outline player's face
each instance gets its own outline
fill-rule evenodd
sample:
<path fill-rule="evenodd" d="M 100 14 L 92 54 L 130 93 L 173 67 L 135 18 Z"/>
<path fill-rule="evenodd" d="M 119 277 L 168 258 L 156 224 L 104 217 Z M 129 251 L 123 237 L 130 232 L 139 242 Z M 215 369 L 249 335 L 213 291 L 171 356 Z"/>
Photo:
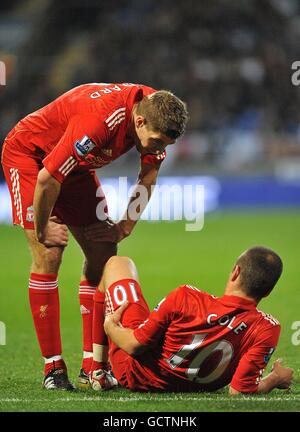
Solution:
<path fill-rule="evenodd" d="M 136 123 L 135 127 L 137 138 L 136 146 L 139 152 L 143 154 L 149 153 L 156 154 L 161 154 L 165 149 L 169 145 L 173 144 L 177 141 L 173 139 L 160 132 L 154 131 L 147 127 L 149 126 L 142 121 L 140 123 Z"/>

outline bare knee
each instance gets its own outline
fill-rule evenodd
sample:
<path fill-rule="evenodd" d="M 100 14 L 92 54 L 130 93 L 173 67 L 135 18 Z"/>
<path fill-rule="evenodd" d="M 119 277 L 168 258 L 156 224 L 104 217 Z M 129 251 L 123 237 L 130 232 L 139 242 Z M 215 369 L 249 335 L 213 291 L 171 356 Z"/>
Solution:
<path fill-rule="evenodd" d="M 40 250 L 40 253 L 37 254 L 35 253 L 32 254 L 33 261 L 32 262 L 32 266 L 33 272 L 44 273 L 57 273 L 59 269 L 62 259 L 63 250 L 59 248 L 48 248 L 50 249 L 45 248 L 44 250 Z"/>
<path fill-rule="evenodd" d="M 103 277 L 101 283 L 101 291 L 105 291 L 107 289 L 114 283 L 120 280 L 125 279 L 133 279 L 138 281 L 138 275 L 136 267 L 134 263 L 130 258 L 122 256 L 112 256 L 107 262 L 104 269 Z"/>
<path fill-rule="evenodd" d="M 134 262 L 128 257 L 124 256 L 120 256 L 114 255 L 116 256 L 111 256 L 108 260 L 105 266 L 105 270 L 113 270 L 115 267 L 126 266 L 130 267 L 135 266 Z"/>
<path fill-rule="evenodd" d="M 28 232 L 27 230 L 26 234 L 32 257 L 32 264 L 31 271 L 37 273 L 57 273 L 61 263 L 64 249 L 63 247 L 54 247 L 48 248 L 43 245 L 36 240 L 33 232 Z"/>
<path fill-rule="evenodd" d="M 32 260 L 32 264 L 31 271 L 35 273 L 50 274 L 54 274 L 58 273 L 62 258 L 62 254 L 52 251 L 49 253 L 40 254 L 39 256 L 33 255 Z"/>

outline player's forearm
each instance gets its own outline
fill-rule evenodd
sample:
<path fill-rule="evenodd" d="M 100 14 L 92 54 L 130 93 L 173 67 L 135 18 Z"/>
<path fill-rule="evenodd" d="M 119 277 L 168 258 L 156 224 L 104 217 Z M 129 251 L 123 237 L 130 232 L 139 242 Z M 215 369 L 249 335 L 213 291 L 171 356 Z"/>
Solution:
<path fill-rule="evenodd" d="M 61 187 L 60 183 L 45 170 L 43 169 L 39 174 L 35 190 L 33 206 L 34 208 L 35 226 L 35 230 L 38 240 L 42 241 L 44 237 L 48 221 L 56 201 L 59 195 Z"/>
<path fill-rule="evenodd" d="M 280 381 L 280 380 L 277 374 L 273 372 L 271 372 L 271 373 L 262 379 L 259 384 L 256 391 L 252 393 L 259 394 L 263 394 L 271 392 L 271 391 L 279 385 Z M 236 395 L 241 394 L 241 392 L 236 390 L 232 387 L 230 385 L 229 390 L 229 395 L 232 396 Z M 249 395 L 249 392 L 245 393 Z"/>
<path fill-rule="evenodd" d="M 112 322 L 106 323 L 104 324 L 104 328 L 107 335 L 111 340 L 114 344 L 127 353 L 132 356 L 140 352 L 141 345 L 134 336 L 132 329 L 126 328 L 121 327 L 116 324 Z"/>
<path fill-rule="evenodd" d="M 137 222 L 140 218 L 147 205 L 150 200 L 157 179 L 158 173 L 158 169 L 154 168 L 146 170 L 141 170 L 136 186 L 133 191 L 132 195 L 128 204 L 127 209 L 120 223 L 125 236 L 128 236 L 132 231 Z"/>
<path fill-rule="evenodd" d="M 270 374 L 263 378 L 260 382 L 256 393 L 260 394 L 267 393 L 268 393 L 278 386 L 280 383 L 280 379 L 276 373 L 272 372 Z"/>
<path fill-rule="evenodd" d="M 125 213 L 120 221 L 120 225 L 125 235 L 126 236 L 130 235 L 136 224 L 139 220 L 150 199 L 151 193 L 151 187 L 145 187 L 142 183 L 137 183 L 137 184 L 133 192 L 129 202 Z"/>

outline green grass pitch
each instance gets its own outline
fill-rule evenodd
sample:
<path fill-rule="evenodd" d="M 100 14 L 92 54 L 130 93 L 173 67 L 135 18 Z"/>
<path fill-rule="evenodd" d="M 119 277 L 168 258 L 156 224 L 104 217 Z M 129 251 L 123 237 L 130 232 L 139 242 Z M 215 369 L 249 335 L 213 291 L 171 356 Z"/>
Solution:
<path fill-rule="evenodd" d="M 199 232 L 185 232 L 183 222 L 161 223 L 140 222 L 132 236 L 119 245 L 119 254 L 129 256 L 134 259 L 139 270 L 142 287 L 151 309 L 169 292 L 181 283 L 189 283 L 216 295 L 221 295 L 228 274 L 237 255 L 250 246 L 261 244 L 274 248 L 282 256 L 284 263 L 284 273 L 272 295 L 261 303 L 259 308 L 274 315 L 282 323 L 282 332 L 279 346 L 271 361 L 281 356 L 285 363 L 295 369 L 295 381 L 290 391 L 277 390 L 268 395 L 227 397 L 227 389 L 212 393 L 174 394 L 150 394 L 134 393 L 121 389 L 103 393 L 96 393 L 91 390 L 72 394 L 61 392 L 52 392 L 41 389 L 43 364 L 39 352 L 28 304 L 27 284 L 30 261 L 29 253 L 22 231 L 16 227 L 0 226 L 0 287 L 0 320 L 6 324 L 6 346 L 0 345 L 0 411 L 149 411 L 300 411 L 300 345 L 292 345 L 292 323 L 300 320 L 300 293 L 299 289 L 300 271 L 300 212 L 296 210 L 286 211 L 269 210 L 217 213 L 207 216 L 203 230 Z M 81 359 L 81 320 L 78 301 L 78 283 L 82 261 L 81 252 L 72 239 L 65 253 L 60 276 L 61 323 L 64 357 L 68 365 L 70 377 L 74 382 L 79 371 Z"/>

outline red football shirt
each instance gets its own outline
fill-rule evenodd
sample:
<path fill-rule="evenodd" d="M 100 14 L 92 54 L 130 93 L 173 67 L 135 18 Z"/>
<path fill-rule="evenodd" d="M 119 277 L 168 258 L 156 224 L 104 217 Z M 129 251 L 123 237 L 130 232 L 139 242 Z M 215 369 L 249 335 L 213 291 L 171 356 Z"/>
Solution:
<path fill-rule="evenodd" d="M 46 168 L 59 182 L 63 182 L 67 175 L 74 170 L 96 169 L 110 163 L 129 150 L 134 146 L 134 141 L 125 135 L 131 118 L 133 105 L 144 97 L 155 92 L 153 88 L 142 85 L 124 83 L 119 84 L 93 83 L 79 86 L 72 89 L 37 111 L 30 114 L 20 121 L 8 136 L 5 144 L 6 150 L 4 163 L 13 166 L 16 161 L 19 168 L 30 168 L 28 158 L 21 159 L 19 154 L 26 154 L 35 159 L 41 160 Z M 160 155 L 141 155 L 142 163 L 159 165 L 165 156 L 165 151 Z"/>
<path fill-rule="evenodd" d="M 151 349 L 138 356 L 135 360 L 131 372 L 130 387 L 139 390 L 194 391 L 209 391 L 224 387 L 229 384 L 238 391 L 247 393 L 256 391 L 263 372 L 278 342 L 280 331 L 280 323 L 271 316 L 256 309 L 256 304 L 240 297 L 224 295 L 220 298 L 208 294 L 188 285 L 184 285 L 171 292 L 154 310 L 146 321 L 139 326 L 134 332 L 136 339 L 143 345 Z"/>

